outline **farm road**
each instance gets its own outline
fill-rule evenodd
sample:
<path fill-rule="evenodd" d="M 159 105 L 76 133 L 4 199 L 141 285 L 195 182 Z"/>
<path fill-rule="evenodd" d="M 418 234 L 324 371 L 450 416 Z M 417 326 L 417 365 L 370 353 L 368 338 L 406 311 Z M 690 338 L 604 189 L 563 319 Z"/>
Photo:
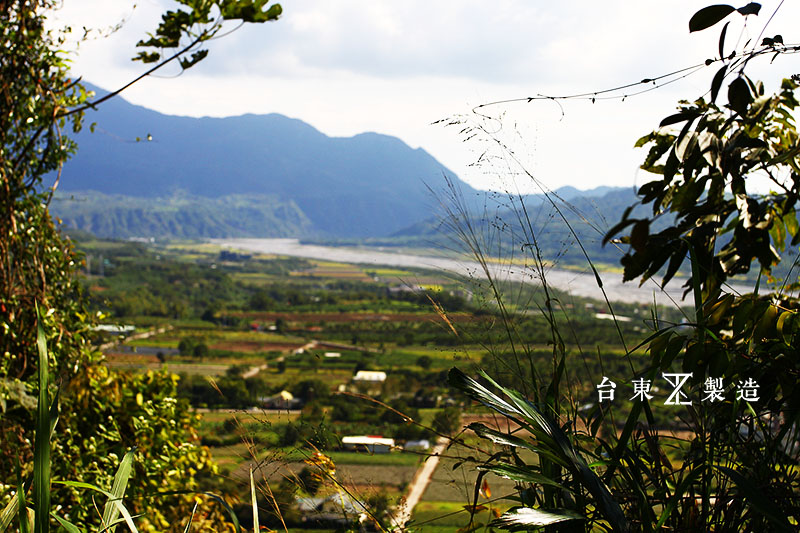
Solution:
<path fill-rule="evenodd" d="M 409 486 L 408 494 L 404 501 L 397 510 L 395 515 L 392 520 L 393 525 L 401 531 L 405 531 L 405 526 L 412 516 L 413 510 L 422 497 L 439 462 L 439 456 L 447 445 L 448 439 L 440 437 L 432 450 L 430 455 L 416 475 Z"/>
<path fill-rule="evenodd" d="M 131 335 L 121 341 L 120 340 L 116 340 L 100 345 L 99 349 L 104 352 L 115 346 L 131 340 L 136 340 L 148 338 L 152 336 L 160 334 L 173 329 L 173 326 L 169 325 L 161 328 L 154 329 L 140 333 Z"/>

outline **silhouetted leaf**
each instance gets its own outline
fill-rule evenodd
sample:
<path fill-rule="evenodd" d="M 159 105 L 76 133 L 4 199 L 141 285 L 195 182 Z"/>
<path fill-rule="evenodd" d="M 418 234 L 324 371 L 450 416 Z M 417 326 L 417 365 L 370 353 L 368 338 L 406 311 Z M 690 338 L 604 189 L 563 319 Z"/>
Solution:
<path fill-rule="evenodd" d="M 735 79 L 728 87 L 728 96 L 729 106 L 738 113 L 743 116 L 746 114 L 748 106 L 752 100 L 752 96 L 748 85 L 745 79 L 740 76 Z"/>
<path fill-rule="evenodd" d="M 693 119 L 700 115 L 695 111 L 681 111 L 681 112 L 671 115 L 663 119 L 659 124 L 659 128 Z"/>
<path fill-rule="evenodd" d="M 646 246 L 649 233 L 649 226 L 650 220 L 644 219 L 636 222 L 631 230 L 630 241 L 631 245 L 635 250 L 640 251 L 644 250 Z"/>
<path fill-rule="evenodd" d="M 691 18 L 689 24 L 690 32 L 701 31 L 714 25 L 722 20 L 735 10 L 734 6 L 726 5 L 712 5 L 704 8 L 695 13 Z"/>
<path fill-rule="evenodd" d="M 752 2 L 736 10 L 742 15 L 758 15 L 761 8 L 761 4 L 754 2 Z"/>
<path fill-rule="evenodd" d="M 193 53 L 190 58 L 180 58 L 179 62 L 182 68 L 185 70 L 191 67 L 203 59 L 208 55 L 208 50 L 200 50 Z"/>
<path fill-rule="evenodd" d="M 720 34 L 719 43 L 718 45 L 719 49 L 719 57 L 724 59 L 724 43 L 728 26 L 729 26 L 730 22 L 726 22 Z"/>
<path fill-rule="evenodd" d="M 715 102 L 727 71 L 727 65 L 723 65 L 717 72 L 714 77 L 712 81 L 711 88 L 711 103 Z"/>

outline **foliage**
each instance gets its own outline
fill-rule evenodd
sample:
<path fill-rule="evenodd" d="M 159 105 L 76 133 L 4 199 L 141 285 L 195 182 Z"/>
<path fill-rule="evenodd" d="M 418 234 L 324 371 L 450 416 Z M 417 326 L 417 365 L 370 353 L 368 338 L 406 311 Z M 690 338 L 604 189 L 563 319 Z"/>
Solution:
<path fill-rule="evenodd" d="M 640 204 L 651 204 L 652 216 L 636 214 L 632 206 L 605 239 L 628 230 L 622 241 L 631 247 L 622 260 L 625 280 L 646 279 L 661 274 L 665 286 L 687 259 L 692 273 L 685 286 L 693 304 L 693 316 L 681 327 L 661 321 L 654 310 L 651 335 L 628 350 L 626 361 L 634 377 L 649 382 L 665 373 L 682 371 L 687 379 L 686 394 L 699 396 L 672 407 L 641 397 L 621 419 L 617 407 L 596 400 L 580 410 L 577 405 L 585 399 L 575 385 L 576 370 L 566 367 L 561 325 L 554 311 L 562 302 L 548 299 L 539 309 L 552 331 L 552 366 L 548 371 L 535 364 L 509 313 L 502 315 L 512 356 L 498 362 L 516 377 L 521 391 L 502 385 L 483 372 L 478 381 L 455 369 L 450 374 L 451 383 L 526 433 L 476 423 L 468 427 L 482 440 L 495 446 L 481 459 L 469 459 L 485 475 L 496 475 L 517 481 L 516 507 L 488 526 L 520 531 L 549 524 L 553 531 L 690 531 L 793 531 L 800 522 L 800 490 L 796 468 L 798 460 L 798 331 L 793 263 L 769 293 L 761 296 L 758 282 L 752 295 L 723 293 L 729 278 L 747 273 L 756 260 L 762 276 L 772 281 L 781 251 L 800 242 L 796 209 L 800 185 L 800 146 L 794 120 L 797 80 L 784 80 L 778 95 L 765 97 L 763 86 L 748 79 L 744 68 L 758 56 L 797 52 L 797 48 L 784 46 L 780 35 L 729 53 L 725 49 L 726 24 L 719 38 L 719 57 L 706 63 L 722 63 L 712 82 L 709 101 L 682 102 L 678 112 L 662 120 L 659 130 L 638 140 L 637 146 L 651 146 L 642 168 L 662 177 L 639 188 Z M 739 9 L 718 4 L 699 11 L 690 22 L 691 31 L 707 29 L 731 14 L 756 15 L 760 6 L 754 3 Z M 655 407 L 679 414 L 686 432 L 684 437 L 670 437 L 655 427 Z M 529 224 L 525 239 L 538 266 L 543 264 L 535 233 Z M 757 177 L 766 178 L 777 192 L 756 194 L 753 183 Z M 743 396 L 741 388 L 747 382 L 757 387 L 757 398 Z M 716 379 L 721 378 L 720 399 L 708 400 Z M 715 105 L 727 78 L 727 105 Z M 502 294 L 495 290 L 496 303 L 503 312 Z M 540 269 L 544 292 L 548 291 L 545 271 Z M 474 488 L 477 507 L 481 477 Z M 639 356 L 639 349 L 650 350 L 647 357 Z M 676 133 L 664 128 L 683 125 Z"/>
<path fill-rule="evenodd" d="M 164 531 L 188 516 L 189 495 L 160 501 L 155 492 L 195 489 L 197 473 L 214 470 L 207 450 L 198 446 L 186 405 L 175 400 L 175 378 L 167 374 L 121 375 L 107 370 L 87 342 L 92 321 L 75 274 L 80 260 L 69 241 L 58 232 L 48 211 L 49 200 L 59 181 L 46 191 L 43 177 L 59 169 L 77 146 L 64 135 L 67 127 L 77 134 L 91 94 L 68 76 L 68 60 L 61 48 L 62 38 L 45 30 L 45 16 L 57 3 L 47 0 L 13 0 L 2 5 L 0 28 L 4 48 L 0 71 L 0 241 L 0 404 L 2 410 L 0 444 L 0 471 L 3 479 L 2 504 L 10 500 L 14 470 L 37 475 L 34 503 L 38 508 L 36 531 L 48 531 L 49 520 L 43 481 L 51 476 L 60 483 L 51 493 L 71 521 L 87 526 L 98 521 L 93 500 L 77 487 L 75 479 L 99 487 L 113 487 L 118 458 L 137 445 L 133 493 L 137 509 L 147 508 L 147 519 L 140 523 L 144 530 Z M 54 375 L 51 387 L 59 383 L 60 423 L 51 445 L 52 463 L 44 454 L 41 406 L 48 397 L 47 380 L 39 379 L 39 413 L 30 393 L 37 388 L 36 373 Z M 254 6 L 261 10 L 265 1 L 254 2 L 190 3 L 194 15 L 215 3 L 224 10 L 221 17 L 258 21 L 263 16 L 247 10 Z M 48 333 L 38 344 L 52 348 L 39 362 L 33 360 L 37 303 L 45 311 L 41 328 Z M 156 35 L 191 33 L 190 26 L 167 22 L 184 18 L 188 12 L 168 12 Z M 155 68 L 177 58 L 186 69 L 202 57 L 181 58 L 180 51 Z M 172 43 L 162 41 L 143 44 L 162 48 Z M 39 423 L 34 445 L 31 435 L 36 419 Z M 281 9 L 272 7 L 267 13 L 273 19 Z M 91 102 L 98 105 L 112 95 Z M 23 492 L 18 492 L 18 502 L 22 504 Z M 220 517 L 209 516 L 211 524 Z"/>
<path fill-rule="evenodd" d="M 51 208 L 54 215 L 62 219 L 65 227 L 81 229 L 102 237 L 125 239 L 129 238 L 184 239 L 237 237 L 259 237 L 263 238 L 296 237 L 313 233 L 312 224 L 296 204 L 268 194 L 229 195 L 211 198 L 184 193 L 154 198 L 106 194 L 89 191 L 75 191 L 72 186 L 70 194 L 62 193 L 54 195 Z"/>
<path fill-rule="evenodd" d="M 449 406 L 436 413 L 432 422 L 432 428 L 438 433 L 448 435 L 453 433 L 461 427 L 461 410 L 456 407 Z"/>

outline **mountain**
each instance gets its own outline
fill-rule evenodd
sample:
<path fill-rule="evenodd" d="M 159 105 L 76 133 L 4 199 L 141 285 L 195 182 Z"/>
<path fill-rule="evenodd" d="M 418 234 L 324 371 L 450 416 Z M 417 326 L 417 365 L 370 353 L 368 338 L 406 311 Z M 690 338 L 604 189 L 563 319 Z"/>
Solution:
<path fill-rule="evenodd" d="M 386 246 L 428 247 L 466 250 L 456 227 L 469 228 L 486 254 L 508 258 L 523 255 L 529 256 L 535 242 L 544 259 L 564 265 L 585 265 L 585 259 L 577 241 L 581 243 L 589 256 L 596 264 L 612 267 L 617 266 L 622 253 L 612 244 L 603 245 L 602 240 L 609 229 L 618 222 L 626 208 L 635 204 L 638 199 L 631 188 L 600 187 L 590 191 L 580 191 L 567 186 L 556 190 L 549 200 L 543 195 L 530 195 L 523 198 L 525 210 L 521 210 L 519 198 L 513 204 L 499 196 L 495 202 L 487 202 L 482 212 L 464 217 L 458 214 L 457 220 L 432 217 L 413 224 L 395 233 L 388 238 L 376 238 L 365 240 L 367 244 Z M 638 206 L 630 212 L 630 217 L 643 216 L 647 211 L 646 207 Z M 653 228 L 659 228 L 666 223 L 658 222 Z M 349 244 L 344 240 L 339 244 Z"/>
<path fill-rule="evenodd" d="M 182 225 L 208 221 L 203 233 L 236 235 L 239 230 L 230 224 L 231 206 L 242 199 L 236 195 L 250 196 L 250 208 L 257 208 L 261 198 L 267 206 L 257 215 L 265 225 L 259 235 L 252 234 L 253 224 L 243 222 L 249 236 L 325 235 L 335 237 L 363 237 L 388 235 L 431 215 L 434 202 L 425 184 L 440 184 L 444 174 L 455 180 L 466 194 L 476 192 L 421 148 L 413 149 L 395 137 L 368 132 L 347 138 L 330 138 L 302 121 L 277 114 L 211 118 L 174 117 L 131 104 L 117 96 L 87 113 L 84 124 L 97 123 L 94 128 L 86 127 L 75 137 L 80 150 L 64 167 L 60 183 L 61 201 L 52 207 L 55 214 L 74 224 L 85 224 L 92 219 L 107 236 L 151 236 L 146 231 L 158 231 L 157 236 L 169 236 L 170 224 L 183 233 Z M 268 226 L 270 220 L 278 220 L 284 213 L 290 218 L 278 227 Z M 137 216 L 151 221 L 138 227 Z M 171 219 L 169 213 L 181 213 L 185 216 Z M 83 200 L 69 205 L 71 196 Z M 106 91 L 90 86 L 100 96 Z M 110 224 L 114 218 L 128 222 Z M 212 220 L 227 219 L 221 226 Z M 195 205 L 199 213 L 189 216 Z M 128 204 L 133 207 L 117 212 Z"/>
<path fill-rule="evenodd" d="M 109 195 L 97 192 L 77 192 L 73 194 L 57 193 L 51 202 L 51 211 L 59 217 L 67 228 L 77 228 L 101 237 L 126 238 L 149 237 L 188 239 L 239 237 L 265 237 L 276 238 L 315 234 L 313 224 L 293 201 L 282 201 L 271 195 L 228 195 L 218 198 L 208 198 L 179 193 L 163 198 L 145 198 L 121 195 Z"/>

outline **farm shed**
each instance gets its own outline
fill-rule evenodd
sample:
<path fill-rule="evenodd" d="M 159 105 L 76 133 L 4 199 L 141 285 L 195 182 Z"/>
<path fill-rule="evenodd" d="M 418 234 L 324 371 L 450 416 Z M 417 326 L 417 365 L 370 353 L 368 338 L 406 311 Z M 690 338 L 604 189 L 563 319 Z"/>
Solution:
<path fill-rule="evenodd" d="M 394 439 L 377 436 L 346 436 L 341 439 L 345 450 L 354 451 L 365 451 L 371 453 L 388 453 L 395 445 Z"/>

